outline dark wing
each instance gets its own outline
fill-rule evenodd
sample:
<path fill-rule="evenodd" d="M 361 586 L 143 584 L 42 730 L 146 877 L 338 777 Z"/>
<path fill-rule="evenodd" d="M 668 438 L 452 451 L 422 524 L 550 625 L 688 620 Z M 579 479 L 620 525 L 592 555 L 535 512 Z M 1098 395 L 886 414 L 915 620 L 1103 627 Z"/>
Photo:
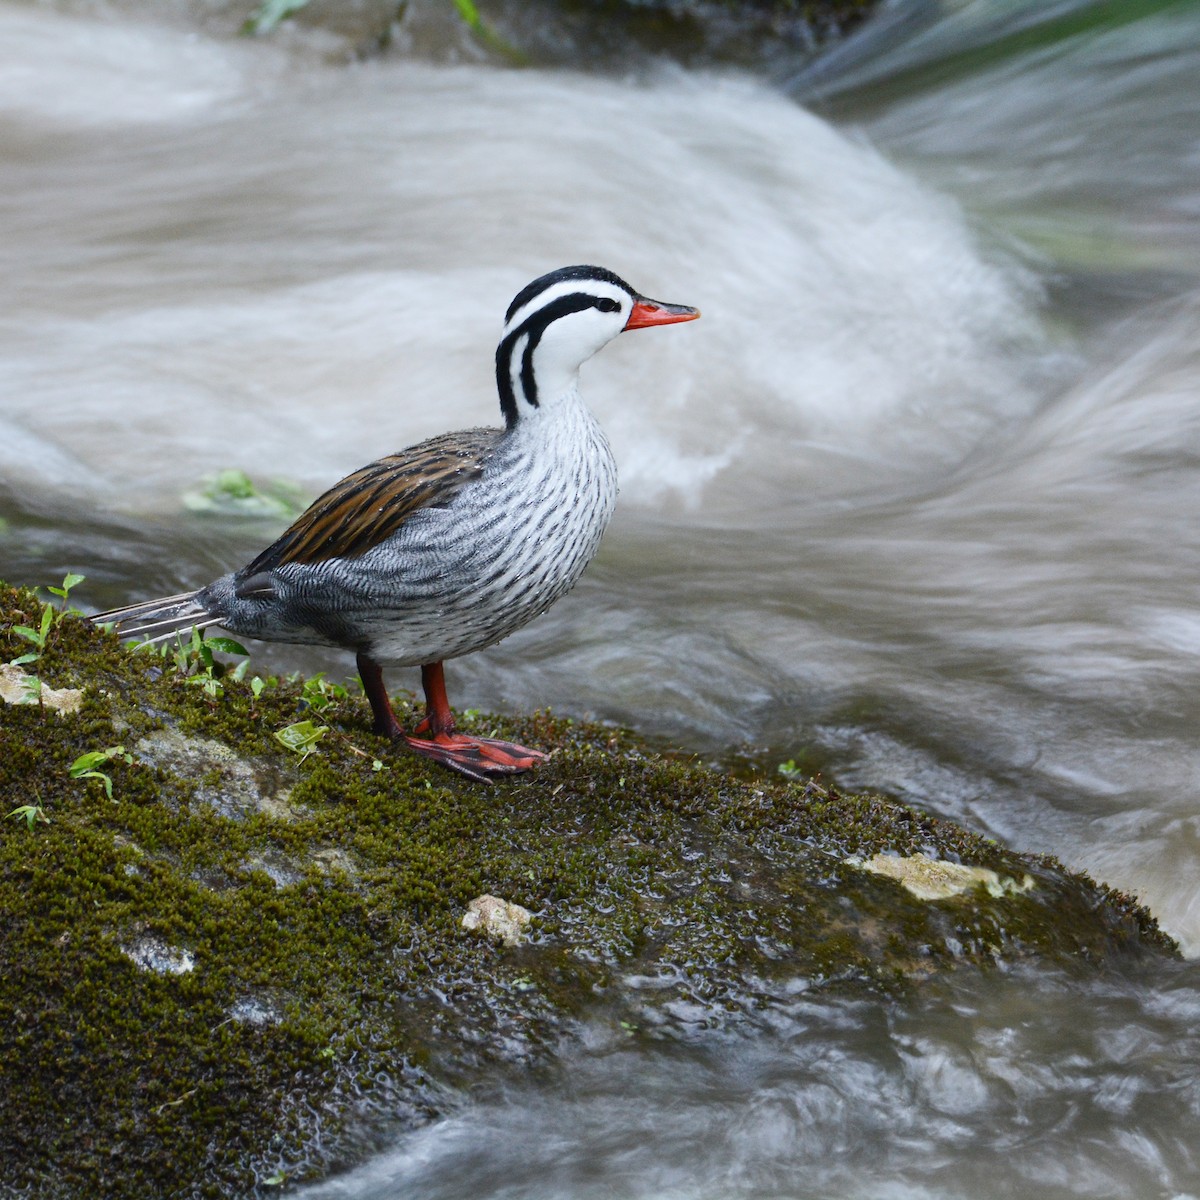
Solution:
<path fill-rule="evenodd" d="M 266 549 L 240 573 L 236 591 L 243 596 L 272 589 L 264 574 L 286 564 L 315 564 L 334 558 L 357 558 L 393 534 L 410 515 L 418 511 L 447 504 L 465 484 L 478 477 L 503 430 L 474 429 L 435 437 L 355 471 L 317 499 L 275 543 Z"/>

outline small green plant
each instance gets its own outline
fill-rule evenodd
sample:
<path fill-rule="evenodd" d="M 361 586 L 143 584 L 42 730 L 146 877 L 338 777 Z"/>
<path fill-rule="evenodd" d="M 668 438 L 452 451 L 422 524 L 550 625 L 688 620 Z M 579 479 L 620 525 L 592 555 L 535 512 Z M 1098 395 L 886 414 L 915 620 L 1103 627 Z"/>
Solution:
<path fill-rule="evenodd" d="M 123 745 L 86 753 L 78 757 L 69 768 L 70 778 L 81 779 L 95 778 L 101 781 L 108 799 L 113 800 L 113 786 L 111 776 L 98 768 L 114 760 L 130 763 L 134 762 L 132 754 L 128 753 Z"/>
<path fill-rule="evenodd" d="M 8 817 L 16 820 L 25 819 L 30 830 L 32 830 L 37 822 L 49 824 L 50 822 L 41 805 L 26 804 L 18 807 L 7 814 Z"/>
<path fill-rule="evenodd" d="M 34 650 L 19 656 L 11 661 L 10 665 L 24 665 L 38 660 L 47 646 L 53 627 L 58 624 L 67 613 L 77 611 L 67 606 L 70 591 L 86 578 L 82 575 L 69 574 L 64 577 L 61 586 L 46 588 L 49 592 L 61 598 L 61 603 L 57 611 L 51 603 L 44 603 L 38 627 L 15 625 L 11 627 L 13 632 L 33 646 Z"/>
<path fill-rule="evenodd" d="M 304 506 L 301 490 L 294 484 L 283 480 L 272 480 L 262 486 L 257 485 L 246 472 L 234 467 L 204 477 L 201 488 L 184 493 L 182 499 L 185 507 L 195 513 L 276 520 L 288 520 L 299 514 Z"/>
<path fill-rule="evenodd" d="M 11 660 L 10 665 L 19 666 L 38 661 L 46 646 L 54 618 L 54 611 L 51 605 L 47 604 L 43 607 L 39 628 L 20 625 L 13 625 L 11 631 L 36 648 Z"/>
<path fill-rule="evenodd" d="M 212 699 L 220 698 L 224 690 L 219 680 L 223 678 L 238 681 L 244 678 L 249 665 L 248 651 L 237 641 L 221 636 L 203 638 L 201 631 L 193 630 L 193 640 L 200 640 L 196 651 L 199 667 L 196 675 L 189 682 L 199 684 Z M 243 661 L 231 669 L 212 656 L 214 652 L 243 656 Z"/>
<path fill-rule="evenodd" d="M 776 769 L 778 774 L 788 779 L 794 779 L 803 777 L 804 771 L 796 763 L 794 759 L 790 759 L 785 762 L 778 764 Z"/>
<path fill-rule="evenodd" d="M 242 680 L 249 667 L 249 653 L 238 641 L 222 636 L 206 637 L 203 630 L 194 628 L 186 642 L 181 636 L 173 645 L 169 643 L 158 645 L 148 642 L 139 643 L 135 650 L 158 654 L 171 660 L 181 675 L 185 676 L 188 684 L 201 687 L 212 699 L 219 699 L 224 693 L 221 679 Z M 244 661 L 231 668 L 214 657 L 214 652 L 244 656 Z M 254 695 L 258 695 L 261 690 L 261 683 Z"/>
<path fill-rule="evenodd" d="M 299 755 L 302 763 L 315 749 L 317 744 L 329 731 L 329 726 L 317 725 L 310 720 L 295 723 L 275 732 L 274 736 L 284 747 Z"/>
<path fill-rule="evenodd" d="M 323 671 L 305 680 L 301 688 L 301 701 L 316 714 L 336 710 L 349 696 L 348 689 L 343 685 L 332 683 L 326 679 Z"/>
<path fill-rule="evenodd" d="M 68 605 L 69 594 L 73 588 L 84 581 L 86 577 L 80 574 L 68 573 L 63 580 L 60 587 L 48 586 L 47 591 L 61 598 L 60 617 L 66 613 L 78 611 Z"/>
<path fill-rule="evenodd" d="M 508 59 L 516 65 L 526 65 L 529 61 L 526 55 L 485 23 L 474 0 L 454 0 L 454 5 L 460 17 L 476 37 L 491 49 Z"/>
<path fill-rule="evenodd" d="M 62 599 L 57 611 L 52 603 L 44 603 L 37 628 L 24 625 L 12 625 L 11 631 L 31 645 L 32 649 L 10 660 L 10 665 L 20 667 L 39 661 L 47 646 L 53 630 L 67 613 L 77 611 L 67 605 L 70 591 L 86 578 L 81 575 L 70 573 L 64 577 L 61 585 L 48 587 L 48 591 Z M 24 695 L 21 703 L 42 705 L 42 681 L 38 675 L 30 673 L 24 681 Z"/>

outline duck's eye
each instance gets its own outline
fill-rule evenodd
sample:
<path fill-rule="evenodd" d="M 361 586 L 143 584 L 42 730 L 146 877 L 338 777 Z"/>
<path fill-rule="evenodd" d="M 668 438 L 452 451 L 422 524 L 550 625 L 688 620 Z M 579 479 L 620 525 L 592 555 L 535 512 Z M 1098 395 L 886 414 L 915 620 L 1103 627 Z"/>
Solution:
<path fill-rule="evenodd" d="M 601 298 L 597 301 L 596 305 L 600 311 L 608 313 L 619 311 L 620 305 L 616 300 L 609 298 Z"/>

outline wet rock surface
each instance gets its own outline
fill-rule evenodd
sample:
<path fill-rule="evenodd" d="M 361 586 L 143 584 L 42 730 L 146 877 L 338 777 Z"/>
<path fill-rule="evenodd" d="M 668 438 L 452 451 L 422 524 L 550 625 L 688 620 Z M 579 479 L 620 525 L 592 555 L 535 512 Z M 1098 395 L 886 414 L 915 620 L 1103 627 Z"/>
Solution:
<path fill-rule="evenodd" d="M 522 65 L 554 65 L 623 71 L 655 61 L 671 61 L 692 67 L 730 65 L 761 69 L 784 64 L 793 69 L 800 58 L 857 27 L 874 9 L 876 0 L 630 0 L 480 0 L 465 6 L 450 0 L 309 0 L 283 15 L 280 5 L 242 0 L 209 0 L 201 6 L 192 6 L 188 19 L 199 19 L 207 31 L 218 35 L 254 30 L 269 37 L 307 37 L 315 48 L 336 56 L 370 57 L 383 53 L 412 54 L 425 59 L 483 61 Z"/>
<path fill-rule="evenodd" d="M 695 67 L 729 65 L 766 69 L 785 62 L 794 68 L 796 60 L 856 27 L 874 8 L 873 0 L 824 0 L 801 4 L 786 0 L 519 0 L 486 0 L 478 6 L 489 28 L 533 62 L 622 69 L 649 58 L 664 59 Z"/>
<path fill-rule="evenodd" d="M 1025 965 L 1093 972 L 1135 956 L 1171 956 L 1175 948 L 1137 904 L 1047 859 L 1026 857 L 875 795 L 843 795 L 818 783 L 723 776 L 685 759 L 650 753 L 629 734 L 549 716 L 464 720 L 464 726 L 556 750 L 540 771 L 499 787 L 472 784 L 394 750 L 371 733 L 368 707 L 358 692 L 231 676 L 196 656 L 178 660 L 133 652 L 72 616 L 55 621 L 34 671 L 48 687 L 81 689 L 79 709 L 57 714 L 30 704 L 0 704 L 0 788 L 6 811 L 36 804 L 48 823 L 6 819 L 0 827 L 0 1164 L 0 1185 L 21 1196 L 272 1195 L 280 1184 L 319 1176 L 357 1160 L 395 1127 L 429 1119 L 486 1076 L 550 1061 L 599 1012 L 653 1037 L 691 1036 L 734 1025 L 790 994 L 906 996 L 937 974 Z M 943 863 L 957 894 L 920 900 L 901 882 L 866 869 L 876 855 L 916 860 L 927 877 Z M 36 625 L 42 604 L 30 593 L 0 588 L 0 661 L 23 651 L 12 625 Z M 462 926 L 474 900 L 526 910 L 518 928 L 489 935 Z M 102 763 L 113 797 L 100 779 L 71 777 L 73 761 L 118 742 L 129 752 Z M 306 753 L 288 749 L 275 734 L 306 719 L 327 729 Z"/>

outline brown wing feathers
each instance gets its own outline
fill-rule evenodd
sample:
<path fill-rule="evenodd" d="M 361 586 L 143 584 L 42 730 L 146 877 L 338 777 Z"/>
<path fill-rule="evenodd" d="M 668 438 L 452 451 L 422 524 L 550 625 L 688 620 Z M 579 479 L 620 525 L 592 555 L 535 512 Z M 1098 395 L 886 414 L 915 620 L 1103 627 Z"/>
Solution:
<path fill-rule="evenodd" d="M 436 437 L 399 453 L 385 457 L 349 475 L 315 501 L 289 529 L 241 572 L 244 579 L 289 563 L 314 564 L 334 558 L 356 558 L 392 535 L 411 514 L 424 508 L 448 503 L 463 485 L 479 475 L 502 430 L 476 429 Z"/>

